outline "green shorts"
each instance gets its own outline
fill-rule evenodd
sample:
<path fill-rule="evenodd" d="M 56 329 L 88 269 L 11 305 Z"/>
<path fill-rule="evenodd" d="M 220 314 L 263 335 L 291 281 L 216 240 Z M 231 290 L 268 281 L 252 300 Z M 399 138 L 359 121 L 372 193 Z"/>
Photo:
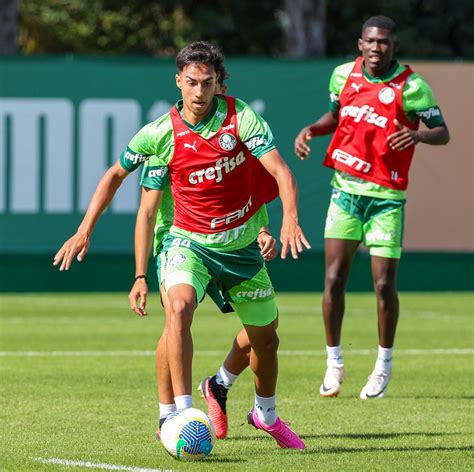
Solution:
<path fill-rule="evenodd" d="M 210 283 L 214 283 L 222 294 L 225 301 L 230 303 L 244 324 L 259 326 L 266 326 L 275 320 L 277 316 L 277 310 L 274 290 L 266 269 L 257 241 L 244 248 L 236 251 L 222 252 L 211 250 L 202 245 L 185 238 L 168 235 L 163 242 L 165 263 L 162 269 L 162 278 L 166 290 L 177 284 L 188 284 L 194 287 L 198 302 L 202 300 Z"/>
<path fill-rule="evenodd" d="M 371 255 L 389 258 L 401 258 L 404 224 L 404 214 L 405 200 L 389 200 L 350 194 L 337 189 L 333 189 L 325 226 L 324 238 L 344 239 L 362 241 L 369 249 Z"/>
<path fill-rule="evenodd" d="M 219 289 L 215 281 L 211 280 L 207 287 L 206 292 L 210 297 L 222 313 L 230 313 L 234 311 L 230 303 L 225 301 L 223 295 Z M 166 263 L 166 256 L 162 246 L 161 246 L 155 259 L 156 263 L 157 276 L 159 287 L 161 287 L 161 284 L 164 279 L 164 271 Z"/>

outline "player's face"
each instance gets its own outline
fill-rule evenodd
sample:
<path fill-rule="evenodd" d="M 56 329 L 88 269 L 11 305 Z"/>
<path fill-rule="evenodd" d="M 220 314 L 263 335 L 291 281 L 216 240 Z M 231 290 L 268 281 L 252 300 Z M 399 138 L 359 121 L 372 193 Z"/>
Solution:
<path fill-rule="evenodd" d="M 213 65 L 196 63 L 185 66 L 181 72 L 176 75 L 176 84 L 181 90 L 184 104 L 183 113 L 186 120 L 193 124 L 195 124 L 202 120 L 210 110 L 212 105 L 212 100 L 216 89 L 217 77 Z"/>
<path fill-rule="evenodd" d="M 374 27 L 368 27 L 363 31 L 362 36 L 358 41 L 358 47 L 363 56 L 366 69 L 372 76 L 379 76 L 387 72 L 390 67 L 394 52 L 398 46 L 398 42 L 395 36 L 385 29 Z"/>

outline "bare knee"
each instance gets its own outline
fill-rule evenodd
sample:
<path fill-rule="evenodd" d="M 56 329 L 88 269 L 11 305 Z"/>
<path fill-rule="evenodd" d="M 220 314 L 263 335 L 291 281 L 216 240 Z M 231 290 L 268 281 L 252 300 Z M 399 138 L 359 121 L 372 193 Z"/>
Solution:
<path fill-rule="evenodd" d="M 180 332 L 189 330 L 191 326 L 194 312 L 194 304 L 187 301 L 184 298 L 178 297 L 170 301 L 171 310 L 169 327 L 168 328 L 169 330 L 178 331 Z"/>
<path fill-rule="evenodd" d="M 238 337 L 236 337 L 233 342 L 233 349 L 246 355 L 249 355 L 251 350 L 251 346 L 249 341 L 247 337 L 246 342 L 242 342 Z"/>
<path fill-rule="evenodd" d="M 279 345 L 279 338 L 276 331 L 269 335 L 260 337 L 252 342 L 252 349 L 257 353 L 261 352 L 262 353 L 277 352 Z"/>
<path fill-rule="evenodd" d="M 344 293 L 347 279 L 347 276 L 343 272 L 336 270 L 329 270 L 326 272 L 325 283 L 325 290 L 326 294 L 332 297 L 338 297 Z"/>
<path fill-rule="evenodd" d="M 390 300 L 397 296 L 397 293 L 395 281 L 391 280 L 386 277 L 378 277 L 374 282 L 374 288 L 377 298 L 381 301 Z"/>

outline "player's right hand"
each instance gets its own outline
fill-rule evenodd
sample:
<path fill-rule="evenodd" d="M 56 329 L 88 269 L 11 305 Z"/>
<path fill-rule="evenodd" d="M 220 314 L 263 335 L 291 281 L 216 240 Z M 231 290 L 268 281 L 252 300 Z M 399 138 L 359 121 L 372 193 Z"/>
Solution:
<path fill-rule="evenodd" d="M 289 251 L 294 259 L 298 259 L 298 254 L 303 252 L 303 246 L 307 249 L 311 249 L 311 246 L 307 240 L 300 226 L 294 220 L 284 220 L 281 229 L 280 240 L 282 244 L 281 254 L 281 258 L 285 259 Z"/>
<path fill-rule="evenodd" d="M 309 127 L 304 127 L 297 136 L 294 143 L 295 153 L 299 159 L 306 159 L 309 155 L 310 151 L 310 147 L 307 143 L 312 137 Z"/>
<path fill-rule="evenodd" d="M 61 263 L 59 269 L 60 271 L 69 270 L 73 260 L 76 255 L 79 262 L 82 262 L 90 246 L 90 235 L 87 233 L 80 233 L 78 232 L 67 240 L 53 258 L 53 265 L 56 266 Z"/>
<path fill-rule="evenodd" d="M 147 316 L 146 306 L 148 290 L 148 286 L 146 280 L 143 278 L 138 278 L 135 282 L 128 296 L 130 303 L 131 310 L 141 317 Z"/>

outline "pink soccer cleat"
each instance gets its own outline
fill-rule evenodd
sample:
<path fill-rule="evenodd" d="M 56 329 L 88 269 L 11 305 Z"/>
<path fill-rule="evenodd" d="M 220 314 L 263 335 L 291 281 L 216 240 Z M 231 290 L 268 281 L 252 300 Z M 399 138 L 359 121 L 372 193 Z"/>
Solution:
<path fill-rule="evenodd" d="M 206 402 L 208 406 L 208 415 L 214 426 L 217 439 L 223 439 L 227 437 L 228 429 L 228 421 L 226 412 L 227 390 L 221 385 L 217 384 L 214 377 L 206 377 L 201 383 L 198 388 Z"/>
<path fill-rule="evenodd" d="M 305 444 L 298 436 L 288 425 L 279 418 L 276 421 L 272 426 L 267 426 L 259 420 L 257 413 L 253 407 L 247 415 L 248 423 L 258 429 L 265 431 L 273 437 L 281 448 L 300 449 L 305 449 Z"/>

